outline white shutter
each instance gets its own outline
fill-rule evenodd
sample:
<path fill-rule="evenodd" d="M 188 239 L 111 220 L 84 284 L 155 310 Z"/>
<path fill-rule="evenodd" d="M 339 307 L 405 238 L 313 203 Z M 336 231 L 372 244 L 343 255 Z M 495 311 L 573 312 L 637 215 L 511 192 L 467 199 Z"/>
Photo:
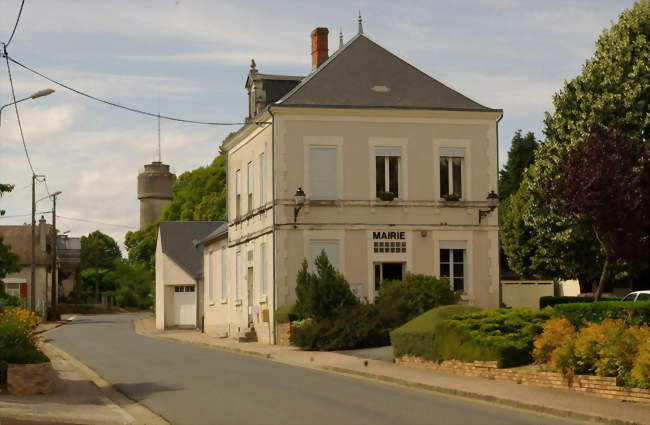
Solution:
<path fill-rule="evenodd" d="M 262 243 L 260 246 L 260 291 L 261 295 L 266 295 L 266 243 Z"/>
<path fill-rule="evenodd" d="M 235 191 L 236 195 L 242 194 L 241 193 L 241 174 L 240 170 L 236 170 L 235 177 Z"/>
<path fill-rule="evenodd" d="M 222 247 L 221 252 L 221 298 L 224 300 L 228 298 L 227 291 L 226 268 L 226 247 Z"/>
<path fill-rule="evenodd" d="M 247 166 L 247 176 L 248 194 L 252 194 L 253 192 L 254 181 L 253 178 L 253 163 L 249 162 Z"/>
<path fill-rule="evenodd" d="M 242 280 L 241 271 L 241 253 L 239 250 L 236 254 L 236 290 L 235 299 L 239 301 L 239 300 L 243 299 L 241 297 L 241 289 L 242 283 L 241 278 Z"/>
<path fill-rule="evenodd" d="M 266 153 L 262 152 L 259 159 L 260 165 L 260 190 L 259 194 L 260 200 L 260 206 L 264 205 L 266 201 L 265 198 L 265 154 Z"/>
<path fill-rule="evenodd" d="M 307 198 L 315 200 L 337 200 L 337 146 L 312 146 L 310 149 L 310 193 L 307 193 Z"/>
<path fill-rule="evenodd" d="M 375 147 L 375 155 L 378 156 L 394 156 L 401 157 L 401 147 Z"/>
<path fill-rule="evenodd" d="M 214 284 L 213 261 L 213 251 L 209 251 L 208 256 L 208 283 L 209 301 L 214 301 Z"/>
<path fill-rule="evenodd" d="M 440 156 L 443 157 L 465 157 L 465 148 L 453 148 L 441 147 L 440 150 Z"/>
<path fill-rule="evenodd" d="M 324 249 L 329 261 L 333 266 L 336 270 L 339 270 L 339 244 L 337 240 L 322 240 L 320 241 L 310 241 L 310 257 L 309 266 L 310 270 L 315 270 L 314 261 L 321 253 Z"/>

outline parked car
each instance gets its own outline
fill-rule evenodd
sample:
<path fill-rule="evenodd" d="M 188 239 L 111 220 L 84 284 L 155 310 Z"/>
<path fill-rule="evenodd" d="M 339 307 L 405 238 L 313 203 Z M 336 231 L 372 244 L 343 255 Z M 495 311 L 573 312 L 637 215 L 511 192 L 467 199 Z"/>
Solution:
<path fill-rule="evenodd" d="M 624 297 L 621 301 L 650 301 L 650 290 L 644 290 L 642 291 L 637 291 L 631 292 Z"/>

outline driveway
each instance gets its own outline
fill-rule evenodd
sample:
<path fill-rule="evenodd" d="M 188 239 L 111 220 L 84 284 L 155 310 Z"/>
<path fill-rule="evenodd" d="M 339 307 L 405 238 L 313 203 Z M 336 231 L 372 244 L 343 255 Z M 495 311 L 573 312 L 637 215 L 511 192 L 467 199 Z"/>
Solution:
<path fill-rule="evenodd" d="M 467 400 L 433 394 L 315 370 L 291 366 L 265 359 L 137 335 L 133 331 L 132 320 L 140 316 L 136 314 L 80 316 L 70 324 L 44 334 L 47 341 L 75 356 L 132 399 L 138 401 L 173 424 L 199 425 L 204 424 L 489 424 L 568 424 L 573 422 Z"/>

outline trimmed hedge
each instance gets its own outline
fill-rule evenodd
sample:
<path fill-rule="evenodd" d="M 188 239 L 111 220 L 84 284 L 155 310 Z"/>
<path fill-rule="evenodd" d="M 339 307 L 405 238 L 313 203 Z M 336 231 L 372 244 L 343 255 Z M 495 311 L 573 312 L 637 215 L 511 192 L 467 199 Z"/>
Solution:
<path fill-rule="evenodd" d="M 543 309 L 548 306 L 553 307 L 556 305 L 560 304 L 577 303 L 594 302 L 594 297 L 590 296 L 583 297 L 563 296 L 544 296 L 539 298 L 539 303 L 540 309 Z M 601 297 L 600 301 L 617 301 L 621 299 L 620 297 Z"/>
<path fill-rule="evenodd" d="M 534 338 L 541 333 L 543 324 L 551 317 L 551 309 L 534 312 L 528 309 L 498 309 L 494 310 L 463 314 L 439 322 L 433 331 L 438 358 L 432 360 L 447 360 L 454 359 L 467 362 L 478 361 L 496 361 L 499 368 L 512 367 L 532 363 L 531 355 Z"/>
<path fill-rule="evenodd" d="M 422 314 L 400 327 L 394 330 L 390 334 L 390 339 L 394 355 L 397 358 L 406 355 L 420 356 L 428 360 L 439 360 L 440 356 L 436 349 L 434 334 L 434 329 L 437 323 L 453 316 L 465 313 L 479 311 L 480 309 L 476 307 L 464 305 L 448 305 L 434 308 Z"/>
<path fill-rule="evenodd" d="M 650 324 L 650 301 L 639 301 L 635 302 L 621 301 L 602 301 L 604 302 L 592 303 L 559 304 L 555 306 L 552 313 L 556 317 L 564 317 L 568 320 L 577 328 L 581 328 L 586 326 L 585 321 L 595 323 L 600 323 L 604 318 L 623 319 L 630 325 L 637 326 L 644 324 Z"/>

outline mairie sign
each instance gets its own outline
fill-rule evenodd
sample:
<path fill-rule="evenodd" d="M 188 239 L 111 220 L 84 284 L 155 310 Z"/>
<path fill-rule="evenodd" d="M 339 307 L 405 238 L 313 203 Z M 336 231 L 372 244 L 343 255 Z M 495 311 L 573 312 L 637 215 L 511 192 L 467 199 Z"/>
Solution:
<path fill-rule="evenodd" d="M 373 239 L 376 240 L 406 240 L 405 233 L 407 233 L 403 231 L 399 232 L 393 231 L 384 232 L 380 231 L 374 232 L 373 230 Z"/>

